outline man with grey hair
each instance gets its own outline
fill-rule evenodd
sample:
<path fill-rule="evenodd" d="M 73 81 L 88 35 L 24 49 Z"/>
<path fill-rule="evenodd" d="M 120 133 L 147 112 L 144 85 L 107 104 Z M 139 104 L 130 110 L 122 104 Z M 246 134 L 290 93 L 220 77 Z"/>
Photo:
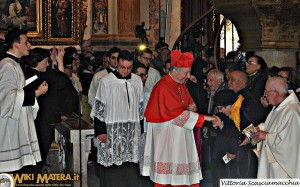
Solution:
<path fill-rule="evenodd" d="M 227 88 L 227 86 L 225 82 L 224 81 L 224 73 L 217 69 L 213 69 L 209 71 L 207 75 L 207 85 L 209 102 L 208 105 L 208 114 L 213 114 L 217 113 L 217 111 L 215 107 L 213 105 L 213 98 L 216 93 Z"/>
<path fill-rule="evenodd" d="M 252 138 L 257 141 L 263 140 L 261 145 L 257 145 L 261 150 L 257 178 L 300 178 L 300 161 L 299 157 L 300 149 L 300 138 L 299 134 L 300 130 L 300 107 L 298 98 L 293 91 L 289 91 L 285 80 L 279 77 L 275 77 L 268 80 L 265 87 L 265 96 L 270 104 L 273 108 L 265 122 L 260 124 L 257 133 Z"/>
<path fill-rule="evenodd" d="M 221 86 L 224 81 L 224 73 L 221 71 L 217 69 L 213 69 L 209 71 L 207 75 L 207 83 L 208 89 L 212 92 L 213 92 L 217 91 L 220 86 Z"/>
<path fill-rule="evenodd" d="M 93 47 L 91 43 L 91 40 L 89 39 L 87 40 L 83 40 L 80 46 L 81 50 L 82 57 L 83 56 L 85 56 L 83 55 L 87 52 L 93 53 Z"/>
<path fill-rule="evenodd" d="M 207 102 L 207 114 L 212 115 L 217 113 L 218 112 L 216 106 L 214 106 L 214 97 L 216 93 L 222 90 L 227 89 L 227 85 L 224 81 L 224 73 L 217 69 L 212 69 L 208 72 L 207 77 L 207 82 L 206 80 L 207 89 L 207 97 L 204 99 L 208 99 L 203 103 Z M 202 148 L 201 146 L 202 156 L 203 170 L 207 170 L 210 171 L 213 160 L 213 152 L 215 144 L 215 142 L 217 134 L 213 131 L 211 127 L 212 127 L 211 123 L 207 122 L 205 122 L 203 128 L 201 129 L 202 131 Z M 205 177 L 204 180 L 206 180 Z"/>

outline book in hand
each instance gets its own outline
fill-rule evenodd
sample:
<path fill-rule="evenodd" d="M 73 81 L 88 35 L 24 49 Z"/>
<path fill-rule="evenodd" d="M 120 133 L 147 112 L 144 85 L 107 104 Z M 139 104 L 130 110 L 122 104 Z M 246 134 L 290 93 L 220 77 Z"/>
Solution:
<path fill-rule="evenodd" d="M 251 124 L 243 130 L 243 132 L 250 141 L 252 145 L 256 145 L 259 141 L 256 141 L 252 138 L 253 134 L 257 133 L 257 131 L 255 127 L 254 128 L 253 124 Z"/>
<path fill-rule="evenodd" d="M 26 86 L 28 85 L 37 79 L 38 78 L 37 75 L 35 75 L 31 77 L 27 79 L 26 78 L 25 85 Z"/>

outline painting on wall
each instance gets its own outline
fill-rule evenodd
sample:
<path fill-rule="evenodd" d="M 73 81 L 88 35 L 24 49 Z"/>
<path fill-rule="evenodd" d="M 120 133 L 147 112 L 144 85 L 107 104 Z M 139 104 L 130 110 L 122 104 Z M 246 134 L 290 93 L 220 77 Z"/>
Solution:
<path fill-rule="evenodd" d="M 46 33 L 45 36 L 47 44 L 79 44 L 80 42 L 80 0 L 47 0 L 46 7 L 46 21 L 45 29 Z"/>
<path fill-rule="evenodd" d="M 0 29 L 9 30 L 7 29 L 17 28 L 15 27 L 20 28 L 28 31 L 28 36 L 31 37 L 38 37 L 38 38 L 42 37 L 42 0 L 1 0 L 0 3 Z"/>
<path fill-rule="evenodd" d="M 71 1 L 73 0 L 53 0 L 52 3 L 53 3 L 51 6 L 51 37 L 56 38 L 70 38 L 71 36 L 72 16 L 72 6 Z"/>
<path fill-rule="evenodd" d="M 92 15 L 92 26 L 93 24 L 92 30 L 92 34 L 107 34 L 108 32 L 108 0 L 93 0 L 92 2 L 93 4 Z"/>

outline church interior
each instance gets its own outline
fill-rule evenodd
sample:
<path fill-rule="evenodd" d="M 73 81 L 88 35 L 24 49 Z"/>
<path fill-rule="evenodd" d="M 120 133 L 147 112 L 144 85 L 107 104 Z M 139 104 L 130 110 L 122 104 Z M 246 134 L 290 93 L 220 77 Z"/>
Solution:
<path fill-rule="evenodd" d="M 75 47 L 80 55 L 83 41 L 90 41 L 96 59 L 101 59 L 104 53 L 115 47 L 133 52 L 138 50 L 142 44 L 154 51 L 159 43 L 167 43 L 171 51 L 176 49 L 190 51 L 198 58 L 207 59 L 209 66 L 224 70 L 228 61 L 241 65 L 245 63 L 247 58 L 253 55 L 258 55 L 264 58 L 269 68 L 273 66 L 282 67 L 286 66 L 294 68 L 300 80 L 300 1 L 290 0 L 278 0 L 274 1 L 266 0 L 137 0 L 20 0 L 7 0 L 0 3 L 0 32 L 15 27 L 27 30 L 27 35 L 33 48 L 40 47 L 49 49 L 54 46 Z M 65 172 L 76 173 L 80 174 L 80 180 L 73 181 L 72 186 L 95 187 L 99 185 L 99 179 L 95 174 L 95 159 L 90 155 L 93 150 L 94 129 L 92 123 L 74 114 L 67 114 L 68 118 L 56 126 L 55 140 L 48 155 L 46 168 L 47 172 L 61 173 Z M 142 37 L 137 28 L 144 21 L 143 31 L 147 33 Z M 206 187 L 212 186 L 210 178 L 200 185 Z"/>

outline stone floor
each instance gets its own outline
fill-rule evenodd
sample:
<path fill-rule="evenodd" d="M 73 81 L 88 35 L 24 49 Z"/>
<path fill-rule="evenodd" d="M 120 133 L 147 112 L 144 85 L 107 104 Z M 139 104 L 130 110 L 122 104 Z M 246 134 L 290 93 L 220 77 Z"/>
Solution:
<path fill-rule="evenodd" d="M 88 163 L 88 187 L 100 187 L 100 185 L 99 178 L 95 175 L 95 171 L 94 164 L 92 161 Z M 210 170 L 208 171 L 204 171 L 203 173 L 203 177 L 206 179 L 202 181 L 201 186 L 202 187 L 212 187 L 212 185 L 211 178 L 209 176 Z"/>
<path fill-rule="evenodd" d="M 88 184 L 88 186 L 86 187 L 100 187 L 100 183 L 99 179 L 95 174 L 95 168 L 93 159 L 90 159 L 87 166 Z M 206 170 L 208 171 L 203 171 L 203 176 L 205 180 L 202 181 L 201 186 L 202 187 L 212 187 L 211 178 L 209 177 L 210 175 L 210 170 Z M 58 164 L 59 163 L 55 163 L 51 162 L 53 163 L 48 163 L 47 167 L 44 168 L 48 171 L 45 172 L 54 173 L 58 173 L 60 166 L 56 164 Z M 57 155 L 57 150 L 53 150 L 49 153 L 48 158 L 50 160 L 58 160 Z"/>
<path fill-rule="evenodd" d="M 95 174 L 95 169 L 93 161 L 89 162 L 88 163 L 88 187 L 100 187 L 100 183 L 99 179 Z"/>

